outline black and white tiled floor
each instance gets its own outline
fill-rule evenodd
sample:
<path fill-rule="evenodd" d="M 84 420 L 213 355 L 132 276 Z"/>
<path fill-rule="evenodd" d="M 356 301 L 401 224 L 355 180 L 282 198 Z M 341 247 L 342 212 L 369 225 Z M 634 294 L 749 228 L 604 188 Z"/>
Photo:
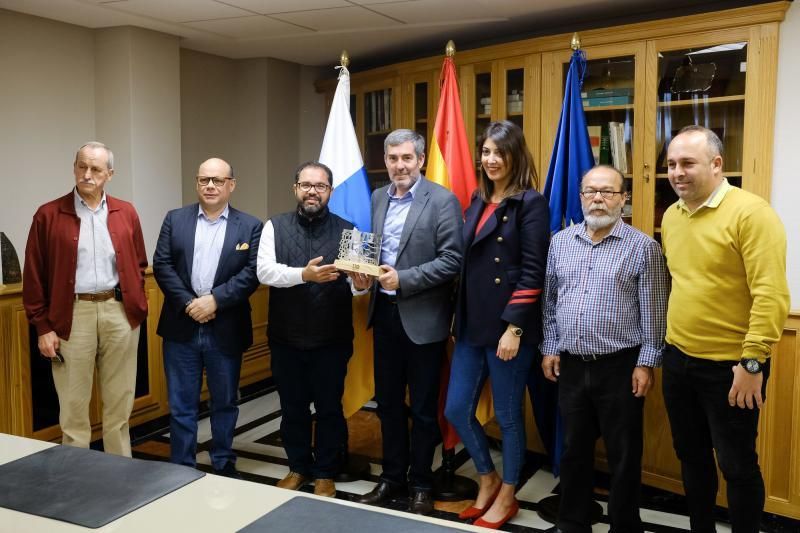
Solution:
<path fill-rule="evenodd" d="M 273 485 L 288 473 L 286 454 L 280 443 L 280 408 L 277 392 L 267 389 L 244 399 L 241 405 L 234 446 L 238 456 L 237 467 L 246 480 Z M 549 529 L 553 525 L 539 517 L 537 510 L 539 500 L 558 492 L 558 482 L 549 471 L 535 467 L 542 459 L 533 455 L 523 474 L 524 479 L 516 495 L 521 505 L 520 513 L 502 529 L 514 532 L 537 532 Z M 676 533 L 689 530 L 689 519 L 683 512 L 685 505 L 682 497 L 647 487 L 643 487 L 641 517 L 647 531 L 658 533 Z M 134 440 L 134 457 L 165 461 L 168 457 L 169 432 L 162 431 Z M 346 499 L 368 492 L 375 484 L 380 473 L 379 460 L 367 457 L 370 469 L 368 479 L 349 482 L 337 482 L 337 498 Z M 211 437 L 209 419 L 205 417 L 200 421 L 198 434 L 199 450 L 197 457 L 199 468 L 210 471 L 210 460 L 207 450 Z M 765 514 L 764 530 L 770 533 L 800 532 L 800 522 Z M 467 453 L 458 445 L 456 457 L 459 474 L 477 480 L 477 474 Z M 593 533 L 608 532 L 605 497 L 598 495 L 597 499 L 603 509 L 604 515 L 600 522 L 593 526 Z M 445 511 L 453 506 L 437 505 L 434 517 L 457 521 L 457 511 Z M 729 524 L 724 523 L 725 511 L 719 508 L 717 531 L 723 533 L 731 532 Z M 502 470 L 502 457 L 499 450 L 492 450 L 493 458 L 498 469 Z M 398 500 L 390 503 L 386 507 L 404 510 L 406 503 Z M 434 462 L 435 469 L 441 465 L 441 456 L 438 450 Z M 363 408 L 368 411 L 374 410 L 374 404 L 369 403 Z M 600 473 L 597 484 L 601 484 L 604 476 Z M 311 485 L 302 489 L 311 492 Z"/>

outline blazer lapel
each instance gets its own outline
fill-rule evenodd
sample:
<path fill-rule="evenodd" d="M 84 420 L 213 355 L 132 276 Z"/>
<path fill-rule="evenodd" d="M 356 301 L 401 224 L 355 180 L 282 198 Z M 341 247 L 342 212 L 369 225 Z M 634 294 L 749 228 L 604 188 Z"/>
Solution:
<path fill-rule="evenodd" d="M 199 204 L 193 204 L 184 211 L 186 217 L 185 226 L 188 235 L 186 235 L 185 242 L 187 243 L 185 256 L 186 266 L 186 271 L 188 274 L 188 280 L 190 287 L 193 267 L 193 260 L 197 222 L 198 222 Z"/>
<path fill-rule="evenodd" d="M 483 202 L 479 198 L 475 197 L 465 213 L 465 221 L 462 235 L 465 248 L 468 248 L 472 243 L 475 238 L 475 231 L 481 214 Z"/>
<path fill-rule="evenodd" d="M 399 257 L 402 253 L 416 224 L 419 219 L 422 212 L 430 197 L 431 193 L 427 182 L 424 177 L 420 176 L 420 182 L 415 195 L 404 224 L 398 248 L 397 256 Z"/>
<path fill-rule="evenodd" d="M 240 219 L 238 212 L 233 208 L 229 206 L 229 214 L 226 227 L 226 232 L 224 241 L 215 275 L 214 286 L 220 285 L 224 264 L 232 254 L 237 253 L 236 248 L 239 232 Z"/>
<path fill-rule="evenodd" d="M 372 229 L 373 233 L 382 233 L 389 202 L 388 194 L 385 192 L 378 194 L 377 201 L 376 210 L 374 214 L 374 221 Z"/>

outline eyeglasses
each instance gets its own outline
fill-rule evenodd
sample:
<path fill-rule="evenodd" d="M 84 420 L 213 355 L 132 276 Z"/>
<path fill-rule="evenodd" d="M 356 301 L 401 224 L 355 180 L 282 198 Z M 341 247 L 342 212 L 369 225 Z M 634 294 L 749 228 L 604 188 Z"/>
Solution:
<path fill-rule="evenodd" d="M 622 195 L 626 194 L 622 191 L 595 190 L 593 189 L 586 189 L 579 192 L 584 199 L 593 199 L 597 193 L 600 193 L 603 199 L 609 199 L 613 198 L 616 194 Z"/>
<path fill-rule="evenodd" d="M 213 183 L 214 187 L 219 188 L 223 187 L 227 180 L 235 180 L 235 178 L 227 177 L 217 177 L 197 176 L 196 180 L 199 186 L 205 187 L 209 185 L 209 183 Z"/>
<path fill-rule="evenodd" d="M 299 189 L 304 192 L 310 192 L 312 188 L 318 193 L 323 193 L 329 190 L 330 188 L 329 184 L 321 183 L 299 182 L 294 184 Z"/>

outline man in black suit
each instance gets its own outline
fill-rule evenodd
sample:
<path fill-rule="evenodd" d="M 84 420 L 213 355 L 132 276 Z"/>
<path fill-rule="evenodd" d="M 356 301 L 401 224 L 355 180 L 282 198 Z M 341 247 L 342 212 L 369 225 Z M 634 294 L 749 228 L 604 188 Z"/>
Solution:
<path fill-rule="evenodd" d="M 262 226 L 259 219 L 230 207 L 229 199 L 237 184 L 232 167 L 222 159 L 212 158 L 200 165 L 196 181 L 199 202 L 168 213 L 162 225 L 153 262 L 155 279 L 165 296 L 157 332 L 163 338 L 164 364 L 167 381 L 170 416 L 171 462 L 194 467 L 196 460 L 198 406 L 204 367 L 210 396 L 212 443 L 210 454 L 214 473 L 238 478 L 232 444 L 238 412 L 237 401 L 242 354 L 253 342 L 249 297 L 259 285 L 256 273 L 257 252 Z"/>

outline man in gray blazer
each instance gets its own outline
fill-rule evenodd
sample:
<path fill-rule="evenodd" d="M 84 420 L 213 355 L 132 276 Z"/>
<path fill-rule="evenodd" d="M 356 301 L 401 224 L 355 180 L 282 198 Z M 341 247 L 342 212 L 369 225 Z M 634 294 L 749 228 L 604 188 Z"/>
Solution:
<path fill-rule="evenodd" d="M 425 138 L 413 131 L 401 128 L 389 134 L 384 142 L 385 160 L 391 184 L 375 191 L 372 196 L 372 229 L 382 234 L 381 265 L 383 272 L 377 279 L 359 275 L 352 275 L 356 289 L 372 288 L 368 325 L 374 328 L 374 375 L 378 415 L 381 422 L 383 445 L 383 472 L 375 488 L 357 500 L 362 503 L 377 504 L 411 491 L 409 511 L 426 515 L 433 510 L 432 490 L 433 484 L 432 462 L 435 448 L 440 439 L 437 415 L 441 363 L 450 329 L 453 306 L 454 279 L 459 272 L 462 255 L 461 233 L 463 224 L 460 204 L 453 193 L 421 176 L 420 171 L 424 163 Z M 406 386 L 409 390 L 412 427 L 409 435 L 406 401 Z"/>

